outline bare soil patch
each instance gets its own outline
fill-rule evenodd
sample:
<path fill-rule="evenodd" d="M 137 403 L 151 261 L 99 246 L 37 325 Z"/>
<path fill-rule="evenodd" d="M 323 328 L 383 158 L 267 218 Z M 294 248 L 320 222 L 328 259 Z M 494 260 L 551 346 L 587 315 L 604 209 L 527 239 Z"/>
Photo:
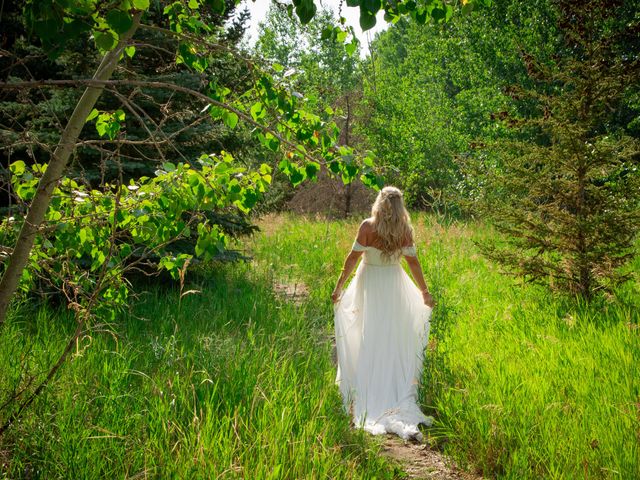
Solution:
<path fill-rule="evenodd" d="M 278 297 L 282 298 L 284 301 L 298 305 L 302 304 L 309 296 L 309 288 L 303 282 L 291 283 L 285 283 L 275 282 L 273 286 L 274 291 Z"/>
<path fill-rule="evenodd" d="M 365 186 L 358 180 L 348 185 L 344 185 L 340 180 L 330 177 L 325 173 L 319 175 L 317 182 L 310 182 L 298 188 L 287 204 L 286 209 L 295 213 L 308 214 L 321 213 L 336 218 L 342 218 L 349 215 L 357 214 L 361 215 L 370 211 L 376 192 Z"/>
<path fill-rule="evenodd" d="M 393 459 L 400 463 L 410 479 L 453 480 L 482 480 L 482 477 L 460 469 L 449 459 L 440 452 L 431 448 L 426 444 L 410 442 L 406 442 L 398 437 L 389 435 L 385 439 L 383 446 L 383 454 L 388 457 Z"/>

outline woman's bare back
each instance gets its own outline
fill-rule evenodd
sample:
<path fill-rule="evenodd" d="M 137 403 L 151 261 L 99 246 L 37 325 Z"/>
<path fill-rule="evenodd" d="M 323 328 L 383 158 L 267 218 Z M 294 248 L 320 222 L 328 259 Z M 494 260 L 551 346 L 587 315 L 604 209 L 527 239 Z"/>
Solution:
<path fill-rule="evenodd" d="M 375 229 L 372 218 L 370 216 L 361 223 L 357 236 L 357 242 L 364 246 L 370 246 L 382 250 L 383 244 Z M 411 238 L 407 238 L 402 246 L 407 247 L 412 246 L 413 242 Z"/>

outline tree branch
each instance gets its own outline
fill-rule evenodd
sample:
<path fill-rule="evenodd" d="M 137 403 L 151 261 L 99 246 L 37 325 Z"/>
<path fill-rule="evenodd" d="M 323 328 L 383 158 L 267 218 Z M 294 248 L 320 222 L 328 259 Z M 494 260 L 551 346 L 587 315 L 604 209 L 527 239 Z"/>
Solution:
<path fill-rule="evenodd" d="M 225 103 L 215 100 L 204 94 L 192 89 L 171 83 L 154 81 L 130 80 L 108 80 L 86 79 L 80 79 L 76 80 L 44 80 L 17 82 L 6 83 L 0 81 L 0 90 L 13 89 L 35 88 L 44 86 L 55 87 L 78 86 L 92 86 L 97 87 L 118 86 L 130 86 L 147 88 L 166 89 L 185 93 L 201 100 L 209 105 L 213 105 L 234 113 L 245 122 L 261 130 L 266 133 L 270 133 L 282 143 L 289 146 L 293 150 L 299 153 L 305 158 L 310 161 L 323 163 L 322 160 L 297 149 L 298 145 L 285 138 L 274 129 L 255 121 L 251 116 L 240 110 Z"/>

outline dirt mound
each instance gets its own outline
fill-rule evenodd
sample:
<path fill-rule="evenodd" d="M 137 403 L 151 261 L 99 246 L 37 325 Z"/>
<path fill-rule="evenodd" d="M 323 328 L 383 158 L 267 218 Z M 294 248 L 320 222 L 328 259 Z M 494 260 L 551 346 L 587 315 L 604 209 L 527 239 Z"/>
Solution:
<path fill-rule="evenodd" d="M 325 174 L 321 174 L 316 182 L 310 182 L 299 187 L 294 195 L 286 204 L 286 210 L 302 214 L 310 214 L 320 213 L 336 219 L 354 214 L 368 214 L 376 195 L 375 191 L 365 186 L 358 180 L 348 185 L 344 185 L 340 180 L 332 178 Z"/>

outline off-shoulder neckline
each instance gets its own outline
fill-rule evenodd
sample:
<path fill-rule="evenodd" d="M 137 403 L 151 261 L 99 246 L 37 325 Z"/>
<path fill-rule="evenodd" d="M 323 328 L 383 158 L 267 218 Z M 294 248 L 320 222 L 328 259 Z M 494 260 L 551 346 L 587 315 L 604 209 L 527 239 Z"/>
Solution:
<path fill-rule="evenodd" d="M 372 246 L 367 246 L 360 244 L 356 239 L 354 242 L 354 245 L 356 245 L 362 248 L 371 248 L 379 251 L 382 252 L 382 250 L 376 247 Z M 413 245 L 401 247 L 401 249 L 411 248 L 415 247 L 415 244 L 413 244 Z"/>

